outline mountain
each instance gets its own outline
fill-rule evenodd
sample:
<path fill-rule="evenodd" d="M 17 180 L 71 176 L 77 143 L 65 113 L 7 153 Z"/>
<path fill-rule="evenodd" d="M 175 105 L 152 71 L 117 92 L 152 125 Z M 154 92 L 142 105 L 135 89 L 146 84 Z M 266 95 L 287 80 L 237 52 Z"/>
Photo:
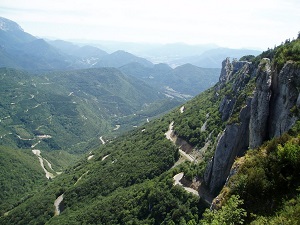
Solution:
<path fill-rule="evenodd" d="M 205 68 L 198 67 L 191 64 L 185 64 L 175 68 L 173 72 L 175 76 L 181 79 L 179 82 L 173 85 L 170 85 L 170 87 L 175 87 L 172 89 L 178 90 L 183 93 L 189 93 L 193 96 L 196 96 L 198 94 L 200 89 L 200 93 L 201 92 L 207 89 L 215 84 L 218 80 L 218 75 L 220 71 L 220 70 L 217 69 Z M 181 86 L 182 84 L 186 84 L 185 87 Z"/>
<path fill-rule="evenodd" d="M 21 27 L 16 23 L 2 17 L 0 19 L 1 28 L 0 31 L 0 37 L 1 53 L 6 56 L 0 60 L 0 66 L 13 66 L 17 68 L 21 68 L 33 71 L 35 70 L 67 69 L 65 68 L 71 67 L 72 63 L 68 58 L 55 48 L 46 43 L 43 39 L 39 39 L 23 31 Z M 13 64 L 9 63 L 13 58 Z"/>
<path fill-rule="evenodd" d="M 14 68 L 18 68 L 19 67 L 12 56 L 7 53 L 5 49 L 1 46 L 0 49 L 0 56 L 1 60 L 0 64 L 1 68 L 2 66 L 6 66 Z"/>
<path fill-rule="evenodd" d="M 224 59 L 228 57 L 238 59 L 246 55 L 254 55 L 256 56 L 262 52 L 251 49 L 238 49 L 226 48 L 218 46 L 214 44 L 191 45 L 183 43 L 178 43 L 164 44 L 159 45 L 151 44 L 146 45 L 135 43 L 125 43 L 111 42 L 113 43 L 105 42 L 100 42 L 101 46 L 108 46 L 113 47 L 117 46 L 119 48 L 149 60 L 155 64 L 164 63 L 171 65 L 172 67 L 176 67 L 185 64 L 191 64 L 195 65 L 199 67 L 208 68 L 221 68 L 221 64 Z"/>
<path fill-rule="evenodd" d="M 246 55 L 252 55 L 256 56 L 261 53 L 260 51 L 248 49 L 241 49 L 219 48 L 213 48 L 215 49 L 210 49 L 206 51 L 199 55 L 196 55 L 187 57 L 172 61 L 171 64 L 180 65 L 187 63 L 190 63 L 197 66 L 207 68 L 220 68 L 223 60 L 228 57 L 232 58 L 236 58 L 238 59 Z"/>
<path fill-rule="evenodd" d="M 217 82 L 220 70 L 218 69 L 201 68 L 190 64 L 186 64 L 173 69 L 166 64 L 156 64 L 150 68 L 142 65 L 138 63 L 131 63 L 118 68 L 124 73 L 136 77 L 142 80 L 148 84 L 160 90 L 168 96 L 173 97 L 180 97 L 186 99 L 190 98 L 198 94 L 203 91 L 212 86 Z"/>
<path fill-rule="evenodd" d="M 84 224 L 243 224 L 278 224 L 282 223 L 299 224 L 299 178 L 300 174 L 299 145 L 299 120 L 300 72 L 299 68 L 300 38 L 267 51 L 249 61 L 225 60 L 222 64 L 221 74 L 217 84 L 169 113 L 103 145 L 92 150 L 76 163 L 39 190 L 35 195 L 31 196 L 16 206 L 9 207 L 0 219 L 1 224 Z"/>
<path fill-rule="evenodd" d="M 117 68 L 127 64 L 135 62 L 147 67 L 152 67 L 153 65 L 151 62 L 143 58 L 139 57 L 136 56 L 130 53 L 120 50 L 113 52 L 113 53 L 102 57 L 94 66 L 95 67 L 115 67 Z"/>
<path fill-rule="evenodd" d="M 98 48 L 89 45 L 79 46 L 69 42 L 59 40 L 46 42 L 45 40 L 37 38 L 23 31 L 23 29 L 16 23 L 10 20 L 0 17 L 0 47 L 1 45 L 0 53 L 2 57 L 0 59 L 0 66 L 11 67 L 28 70 L 29 71 L 42 71 L 80 69 L 95 67 L 119 67 L 132 62 L 138 62 L 145 66 L 151 67 L 154 65 L 149 61 L 147 60 L 124 51 L 117 51 L 111 54 L 109 54 Z"/>
<path fill-rule="evenodd" d="M 190 45 L 183 43 L 174 43 L 170 44 L 167 44 L 155 47 L 155 46 L 150 49 L 138 52 L 136 54 L 142 55 L 143 57 L 151 59 L 151 61 L 159 63 L 160 62 L 170 63 L 170 62 L 183 58 L 190 56 L 198 55 L 208 50 L 213 49 L 218 47 L 217 45 L 213 44 L 194 45 Z M 188 63 L 190 62 L 186 62 L 184 63 Z"/>
<path fill-rule="evenodd" d="M 1 135 L 0 144 L 23 148 L 37 147 L 47 150 L 63 149 L 72 152 L 82 153 L 93 139 L 94 144 L 100 142 L 98 138 L 103 135 L 107 138 L 109 134 L 130 129 L 142 121 L 168 110 L 180 102 L 169 100 L 139 80 L 124 75 L 116 69 L 112 68 L 89 69 L 70 71 L 46 73 L 42 75 L 36 75 L 12 69 L 2 68 L 0 72 L 1 85 Z M 122 125 L 118 131 L 114 131 L 115 124 Z"/>
<path fill-rule="evenodd" d="M 11 48 L 17 48 L 21 45 L 20 44 L 28 42 L 35 40 L 35 38 L 31 35 L 25 32 L 24 31 L 18 24 L 13 21 L 7 19 L 2 17 L 0 17 L 0 31 L 1 37 L 0 35 L 1 45 L 8 46 Z"/>
<path fill-rule="evenodd" d="M 73 43 L 61 40 L 55 40 L 53 41 L 48 41 L 48 43 L 58 49 L 64 53 L 77 58 L 77 60 L 82 61 L 82 67 L 85 67 L 92 66 L 100 60 L 103 56 L 108 55 L 108 53 L 96 47 L 88 45 L 80 46 L 73 44 Z"/>
<path fill-rule="evenodd" d="M 23 31 L 21 27 L 17 23 L 1 17 L 0 20 L 1 27 L 0 28 L 0 44 L 1 48 L 0 53 L 3 56 L 0 61 L 0 66 L 11 66 L 15 68 L 24 69 L 30 71 L 42 71 L 61 70 L 80 69 L 94 67 L 119 67 L 131 62 L 138 62 L 145 66 L 151 67 L 154 65 L 149 61 L 147 60 L 124 51 L 117 51 L 111 54 L 109 54 L 102 50 L 93 46 L 87 45 L 81 47 L 69 42 L 59 40 L 46 42 L 45 40 L 37 38 Z"/>

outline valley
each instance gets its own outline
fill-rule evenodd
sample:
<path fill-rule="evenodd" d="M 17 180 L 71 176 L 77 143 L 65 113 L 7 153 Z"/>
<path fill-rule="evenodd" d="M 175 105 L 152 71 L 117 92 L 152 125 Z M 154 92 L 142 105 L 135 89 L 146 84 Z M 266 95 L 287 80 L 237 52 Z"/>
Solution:
<path fill-rule="evenodd" d="M 37 38 L 25 32 L 14 22 L 0 17 L 0 54 L 4 56 L 0 58 L 0 185 L 0 224 L 47 224 L 51 225 L 76 224 L 184 224 L 192 225 L 227 224 L 299 224 L 300 150 L 300 65 L 300 37 L 263 52 L 258 55 L 247 55 L 238 59 L 224 58 L 219 68 L 203 68 L 193 64 L 208 63 L 206 56 L 211 56 L 211 65 L 226 54 L 259 53 L 255 51 L 234 51 L 230 49 L 201 47 L 201 56 L 187 56 L 172 63 L 188 62 L 174 68 L 164 63 L 155 64 L 146 59 L 121 50 L 108 53 L 94 46 L 76 44 L 59 40 L 54 41 Z M 159 50 L 172 52 L 170 46 Z"/>

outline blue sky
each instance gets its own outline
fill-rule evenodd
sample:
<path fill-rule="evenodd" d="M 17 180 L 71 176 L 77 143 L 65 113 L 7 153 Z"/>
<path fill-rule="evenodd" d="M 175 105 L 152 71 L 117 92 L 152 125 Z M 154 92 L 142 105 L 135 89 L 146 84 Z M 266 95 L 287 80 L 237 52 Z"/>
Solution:
<path fill-rule="evenodd" d="M 190 44 L 199 44 L 214 43 L 226 47 L 238 48 L 249 47 L 260 49 L 272 48 L 286 39 L 296 37 L 300 29 L 300 0 L 255 0 L 249 1 L 227 0 L 212 0 L 208 1 L 194 0 L 87 0 L 0 0 L 0 16 L 16 21 L 25 31 L 39 37 L 50 37 L 68 40 L 72 39 L 101 40 L 152 43 L 169 43 L 182 42 Z"/>

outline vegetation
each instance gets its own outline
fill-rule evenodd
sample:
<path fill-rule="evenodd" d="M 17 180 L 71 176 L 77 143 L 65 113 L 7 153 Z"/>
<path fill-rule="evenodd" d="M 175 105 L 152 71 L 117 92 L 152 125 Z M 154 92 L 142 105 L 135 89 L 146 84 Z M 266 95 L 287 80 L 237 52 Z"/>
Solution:
<path fill-rule="evenodd" d="M 92 224 L 96 223 L 103 224 L 178 224 L 181 222 L 198 221 L 199 207 L 199 199 L 189 194 L 181 188 L 177 186 L 173 186 L 172 176 L 175 171 L 165 173 L 158 178 L 143 182 L 145 183 L 133 185 L 127 188 L 120 188 L 111 194 L 105 197 L 101 197 L 99 196 L 91 200 L 89 206 L 82 209 L 78 208 L 74 210 L 70 209 L 66 209 L 60 217 L 55 217 L 49 221 L 49 224 L 81 224 L 83 223 Z"/>
<path fill-rule="evenodd" d="M 104 134 L 114 133 L 113 129 L 115 124 L 120 124 L 123 132 L 132 128 L 133 125 L 138 125 L 150 118 L 161 114 L 181 103 L 175 100 L 169 100 L 136 79 L 123 76 L 118 70 L 111 68 L 96 69 L 50 73 L 38 76 L 22 71 L 12 69 L 2 68 L 0 72 L 0 96 L 2 100 L 0 107 L 0 118 L 1 122 L 0 131 L 0 145 L 22 148 L 29 148 L 40 141 L 37 147 L 46 150 L 65 150 L 72 153 L 83 153 L 100 143 L 98 137 Z M 47 134 L 47 138 L 37 138 Z"/>
<path fill-rule="evenodd" d="M 142 80 L 146 83 L 163 92 L 169 95 L 174 96 L 178 95 L 186 98 L 190 98 L 209 88 L 217 82 L 219 77 L 220 69 L 216 68 L 201 68 L 190 64 L 186 64 L 177 67 L 173 69 L 166 64 L 158 64 L 151 67 L 144 66 L 138 63 L 130 63 L 119 68 L 124 74 L 130 75 Z M 167 90 L 166 91 L 166 87 L 172 88 L 176 92 L 174 93 Z"/>
<path fill-rule="evenodd" d="M 163 119 L 158 121 L 149 123 L 144 127 L 136 130 L 123 137 L 117 138 L 113 142 L 93 151 L 94 156 L 91 160 L 83 159 L 67 170 L 61 175 L 47 185 L 44 190 L 37 195 L 31 197 L 20 206 L 15 209 L 7 216 L 1 219 L 1 223 L 5 224 L 9 223 L 18 224 L 30 223 L 37 214 L 37 220 L 45 222 L 49 220 L 53 215 L 53 203 L 56 197 L 64 192 L 64 204 L 66 208 L 66 221 L 69 220 L 67 210 L 76 211 L 82 208 L 86 202 L 92 202 L 97 199 L 94 204 L 108 204 L 106 202 L 114 192 L 133 185 L 142 183 L 149 180 L 154 179 L 164 172 L 170 169 L 179 156 L 177 150 L 173 144 L 165 138 L 164 133 L 168 129 L 169 120 Z M 25 211 L 27 212 L 25 217 L 17 217 Z M 38 204 L 36 202 L 42 202 L 44 205 Z M 154 184 L 149 181 L 150 186 Z M 170 178 L 167 183 L 170 185 Z M 169 187 L 164 186 L 164 188 L 169 189 Z M 59 218 L 63 218 L 63 213 Z M 102 160 L 104 156 L 108 157 Z M 103 199 L 104 203 L 100 203 Z"/>
<path fill-rule="evenodd" d="M 286 62 L 290 60 L 291 60 L 298 63 L 299 65 L 300 59 L 300 40 L 298 37 L 297 39 L 292 41 L 288 40 L 286 40 L 285 44 L 280 46 L 275 49 L 276 53 L 274 59 L 274 63 L 277 67 L 277 71 L 280 71 L 283 67 L 285 63 Z"/>
<path fill-rule="evenodd" d="M 237 161 L 238 169 L 237 173 L 229 179 L 228 186 L 224 188 L 221 196 L 226 200 L 230 196 L 239 195 L 242 201 L 244 202 L 243 207 L 247 213 L 247 222 L 253 221 L 254 224 L 264 224 L 263 221 L 285 221 L 289 224 L 296 224 L 300 221 L 298 217 L 287 217 L 285 216 L 296 214 L 299 210 L 299 206 L 297 202 L 300 184 L 299 180 L 300 172 L 300 160 L 299 156 L 300 152 L 299 142 L 300 134 L 300 121 L 295 126 L 290 132 L 285 134 L 278 138 L 275 138 L 265 144 L 259 149 L 248 151 L 246 155 Z M 296 207 L 289 207 L 292 205 Z"/>
<path fill-rule="evenodd" d="M 177 135 L 187 141 L 194 146 L 196 146 L 199 148 L 203 147 L 208 140 L 208 137 L 216 137 L 218 133 L 222 130 L 223 126 L 223 122 L 221 120 L 221 116 L 218 110 L 221 98 L 215 96 L 214 88 L 211 88 L 187 103 L 184 106 L 185 109 L 183 114 L 181 116 L 179 111 L 176 113 L 178 114 L 174 121 L 174 129 Z M 201 126 L 203 128 L 201 131 Z"/>
<path fill-rule="evenodd" d="M 244 219 L 246 216 L 246 211 L 242 208 L 241 207 L 243 204 L 243 200 L 240 199 L 238 195 L 232 195 L 226 203 L 226 204 L 221 207 L 221 209 L 217 210 L 212 210 L 206 209 L 206 210 L 203 215 L 204 218 L 202 219 L 200 224 L 206 225 L 233 224 L 242 224 L 244 223 Z"/>
<path fill-rule="evenodd" d="M 269 58 L 272 62 L 275 67 L 276 64 L 277 72 L 278 72 L 282 69 L 284 65 L 287 61 L 291 60 L 299 64 L 300 58 L 299 59 L 300 51 L 300 39 L 298 35 L 297 39 L 290 41 L 290 39 L 288 39 L 283 43 L 276 47 L 275 45 L 274 49 L 269 49 L 258 56 L 251 60 L 255 65 L 258 65 L 262 58 Z"/>
<path fill-rule="evenodd" d="M 37 158 L 28 150 L 19 150 L 11 149 L 6 147 L 0 146 L 0 186 L 1 190 L 0 195 L 1 202 L 0 203 L 0 214 L 3 215 L 3 213 L 7 212 L 21 203 L 33 193 L 32 190 L 40 186 L 46 182 L 46 178 L 40 166 Z"/>

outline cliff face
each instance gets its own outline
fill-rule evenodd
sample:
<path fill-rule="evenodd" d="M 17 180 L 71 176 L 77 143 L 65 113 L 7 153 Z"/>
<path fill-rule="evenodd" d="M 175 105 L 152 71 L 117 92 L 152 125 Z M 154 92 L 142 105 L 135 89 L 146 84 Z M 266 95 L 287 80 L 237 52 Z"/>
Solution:
<path fill-rule="evenodd" d="M 299 93 L 300 89 L 300 68 L 296 66 L 294 62 L 287 62 L 283 68 L 278 75 L 275 73 L 272 80 L 273 80 L 271 88 L 273 94 L 270 102 L 271 106 L 269 124 L 269 137 L 279 136 L 290 128 L 295 122 L 298 118 L 297 112 L 293 112 L 293 109 L 299 108 L 300 104 L 300 97 Z"/>
<path fill-rule="evenodd" d="M 271 91 L 271 86 L 272 78 L 270 64 L 270 59 L 263 59 L 259 67 L 257 76 L 256 81 L 256 87 L 253 98 L 251 102 L 251 114 L 249 128 L 249 147 L 254 148 L 262 144 L 263 141 L 267 139 L 268 133 L 267 134 L 268 127 L 268 123 L 270 111 L 270 101 L 272 92 Z"/>
<path fill-rule="evenodd" d="M 298 118 L 297 109 L 300 105 L 300 97 L 299 92 L 300 88 L 300 69 L 292 62 L 287 62 L 280 72 L 278 73 L 272 68 L 270 60 L 266 58 L 262 60 L 257 68 L 248 62 L 230 62 L 227 58 L 223 63 L 219 84 L 216 89 L 217 92 L 229 84 L 231 85 L 230 95 L 225 95 L 220 104 L 219 110 L 222 115 L 222 121 L 228 121 L 225 129 L 220 136 L 217 145 L 214 155 L 207 167 L 204 176 L 204 181 L 208 188 L 211 194 L 216 195 L 221 189 L 229 175 L 235 158 L 244 154 L 247 149 L 257 147 L 267 140 L 280 135 L 290 129 Z M 247 95 L 246 99 L 242 105 L 239 100 L 241 94 L 247 88 L 251 90 L 249 87 L 251 78 L 255 79 L 255 87 L 253 92 Z M 238 121 L 230 121 L 233 116 L 237 117 Z M 238 115 L 232 115 L 238 110 Z"/>

